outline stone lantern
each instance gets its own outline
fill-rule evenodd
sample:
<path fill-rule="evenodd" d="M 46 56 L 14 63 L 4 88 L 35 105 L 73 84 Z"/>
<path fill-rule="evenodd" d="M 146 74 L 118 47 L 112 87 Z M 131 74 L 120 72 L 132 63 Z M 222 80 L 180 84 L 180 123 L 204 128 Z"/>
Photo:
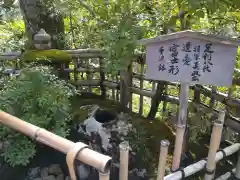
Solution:
<path fill-rule="evenodd" d="M 49 34 L 48 35 L 44 29 L 40 29 L 40 31 L 36 34 L 35 35 L 33 39 L 34 44 L 35 48 L 39 50 L 43 50 L 50 49 L 51 47 L 51 36 Z"/>

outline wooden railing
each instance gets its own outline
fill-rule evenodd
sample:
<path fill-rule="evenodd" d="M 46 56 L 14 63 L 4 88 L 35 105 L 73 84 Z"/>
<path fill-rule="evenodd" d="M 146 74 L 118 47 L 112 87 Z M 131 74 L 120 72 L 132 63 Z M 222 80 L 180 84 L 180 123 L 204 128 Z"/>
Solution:
<path fill-rule="evenodd" d="M 98 94 L 105 98 L 110 98 L 120 102 L 124 110 L 126 111 L 130 110 L 146 116 L 150 119 L 154 119 L 159 109 L 159 105 L 162 101 L 162 111 L 166 111 L 168 103 L 173 104 L 178 104 L 179 100 L 178 95 L 180 84 L 161 81 L 152 81 L 145 78 L 145 61 L 143 55 L 137 55 L 133 59 L 132 63 L 129 67 L 127 72 L 121 72 L 117 75 L 114 75 L 104 72 L 104 62 L 105 54 L 102 50 L 94 49 L 78 49 L 76 50 L 64 50 L 73 55 L 73 61 L 70 63 L 63 63 L 61 70 L 64 75 L 64 79 L 70 82 L 82 91 L 93 92 Z M 227 89 L 226 94 L 217 90 L 217 87 L 212 87 L 196 85 L 197 86 L 191 86 L 191 90 L 189 100 L 197 109 L 198 107 L 205 108 L 207 112 L 213 112 L 213 114 L 217 113 L 221 109 L 215 104 L 222 104 L 221 108 L 225 108 L 227 113 L 226 115 L 225 124 L 233 130 L 239 132 L 240 132 L 240 122 L 238 110 L 240 109 L 240 100 L 234 94 L 240 86 L 240 79 L 234 78 L 233 83 L 233 87 Z M 0 62 L 11 61 L 16 62 L 16 66 L 13 69 L 19 68 L 18 64 L 16 60 L 22 55 L 19 51 L 14 53 L 4 53 L 0 54 Z M 137 96 L 139 96 L 138 108 L 133 100 L 133 96 Z M 235 70 L 235 74 L 240 74 L 240 70 Z M 143 111 L 148 108 L 148 113 Z M 12 72 L 8 70 L 7 74 Z M 234 113 L 230 112 L 234 109 Z M 171 90 L 175 91 L 172 94 Z"/>

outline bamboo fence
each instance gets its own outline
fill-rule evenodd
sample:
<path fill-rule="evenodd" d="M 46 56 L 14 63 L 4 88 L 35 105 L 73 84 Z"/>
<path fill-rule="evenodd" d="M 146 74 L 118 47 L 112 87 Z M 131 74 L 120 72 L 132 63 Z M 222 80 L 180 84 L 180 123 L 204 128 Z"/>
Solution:
<path fill-rule="evenodd" d="M 144 115 L 144 109 L 148 109 L 147 118 L 151 120 L 155 118 L 157 113 L 159 110 L 159 104 L 162 103 L 162 112 L 166 111 L 168 104 L 179 104 L 178 94 L 173 95 L 169 93 L 173 88 L 177 92 L 179 92 L 180 84 L 171 82 L 159 81 L 152 81 L 145 78 L 145 68 L 146 68 L 144 55 L 135 55 L 130 66 L 128 67 L 128 71 L 124 72 L 119 72 L 118 75 L 114 75 L 104 72 L 103 65 L 104 67 L 105 54 L 102 50 L 96 49 L 78 49 L 74 50 L 64 50 L 72 55 L 73 59 L 71 63 L 63 63 L 60 70 L 63 74 L 62 78 L 68 81 L 77 87 L 80 91 L 95 92 L 105 98 L 110 98 L 121 103 L 122 107 L 125 111 L 133 111 L 134 107 L 133 96 L 138 96 L 139 100 L 139 107 L 135 107 L 140 115 Z M 240 85 L 240 79 L 234 78 L 232 88 L 229 88 L 227 93 L 218 92 L 218 87 L 210 87 L 199 85 L 191 86 L 192 97 L 189 97 L 189 103 L 192 103 L 196 109 L 203 108 L 208 112 L 212 112 L 216 116 L 220 111 L 216 108 L 216 104 L 220 104 L 225 108 L 227 112 L 224 123 L 224 128 L 232 130 L 239 133 L 240 131 L 240 119 L 237 117 L 239 113 L 232 114 L 230 111 L 234 109 L 237 113 L 240 108 L 240 100 L 235 96 L 236 90 Z M 15 72 L 20 69 L 19 64 L 19 58 L 22 54 L 19 52 L 12 52 L 8 53 L 4 53 L 0 54 L 0 63 L 5 64 L 12 61 L 15 67 L 5 67 L 4 74 L 8 75 Z M 240 70 L 235 70 L 235 74 L 240 74 Z M 150 102 L 150 109 L 148 103 L 145 103 L 147 98 Z M 202 101 L 202 99 L 207 99 L 208 101 Z"/>

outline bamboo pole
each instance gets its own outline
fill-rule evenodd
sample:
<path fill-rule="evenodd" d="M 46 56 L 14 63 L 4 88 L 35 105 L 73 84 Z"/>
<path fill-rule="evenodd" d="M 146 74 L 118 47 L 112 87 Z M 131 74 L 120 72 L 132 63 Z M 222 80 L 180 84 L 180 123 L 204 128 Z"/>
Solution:
<path fill-rule="evenodd" d="M 180 93 L 179 102 L 179 112 L 177 126 L 177 130 L 175 138 L 175 144 L 173 157 L 172 168 L 171 170 L 174 171 L 178 170 L 180 166 L 181 157 L 183 146 L 184 139 L 184 135 L 187 118 L 188 101 L 189 85 L 190 84 L 185 83 L 181 83 Z"/>
<path fill-rule="evenodd" d="M 204 178 L 204 180 L 212 180 L 214 177 L 214 173 L 216 165 L 215 158 L 217 151 L 219 148 L 219 144 L 220 146 L 222 132 L 224 119 L 225 115 L 225 112 L 220 112 L 220 114 L 218 120 L 214 122 L 214 124 L 211 137 L 210 143 L 209 150 L 206 167 L 206 172 Z"/>
<path fill-rule="evenodd" d="M 181 171 L 178 171 L 168 175 L 164 177 L 164 180 L 180 180 L 190 176 L 200 171 L 204 168 L 206 164 L 206 160 L 202 160 L 186 167 Z M 223 150 L 218 152 L 215 157 L 215 161 L 217 162 L 224 158 L 226 156 L 224 155 L 229 156 L 235 153 L 240 150 L 240 143 L 236 143 L 223 149 Z M 184 178 L 183 176 L 184 173 Z"/>
<path fill-rule="evenodd" d="M 170 142 L 167 140 L 162 140 L 161 142 L 160 151 L 159 162 L 158 167 L 158 171 L 157 180 L 162 180 L 164 179 L 166 162 L 168 153 L 168 149 Z"/>
<path fill-rule="evenodd" d="M 127 141 L 123 141 L 125 142 L 120 143 L 119 147 L 120 151 L 120 163 L 119 176 L 119 180 L 128 180 L 128 172 L 129 150 L 129 145 Z"/>
<path fill-rule="evenodd" d="M 235 177 L 236 179 L 240 179 L 240 151 L 238 154 L 238 158 L 236 166 L 236 170 Z"/>
<path fill-rule="evenodd" d="M 75 146 L 75 143 L 59 136 L 52 133 L 44 129 L 38 127 L 20 119 L 0 110 L 0 123 L 10 127 L 40 142 L 66 154 Z M 88 148 L 84 148 L 76 155 L 76 159 L 101 171 L 102 172 L 108 172 L 111 166 L 111 157 L 101 154 L 92 150 Z M 82 146 L 87 146 L 83 143 L 78 142 Z"/>
<path fill-rule="evenodd" d="M 110 171 L 106 173 L 101 173 L 103 172 L 99 171 L 99 180 L 109 180 L 110 178 Z"/>
<path fill-rule="evenodd" d="M 182 154 L 183 142 L 185 129 L 185 125 L 177 125 L 177 131 L 175 136 L 176 140 L 175 138 L 175 144 L 173 158 L 171 171 L 175 171 L 179 169 L 180 166 L 181 152 Z"/>
<path fill-rule="evenodd" d="M 234 169 L 230 172 L 228 172 L 215 179 L 216 180 L 228 180 L 232 175 L 233 174 L 235 173 L 236 169 Z"/>

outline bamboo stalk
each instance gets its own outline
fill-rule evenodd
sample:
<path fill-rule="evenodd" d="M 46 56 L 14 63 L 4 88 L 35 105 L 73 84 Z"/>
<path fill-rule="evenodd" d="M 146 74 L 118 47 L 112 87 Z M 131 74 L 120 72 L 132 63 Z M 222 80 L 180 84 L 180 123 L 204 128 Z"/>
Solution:
<path fill-rule="evenodd" d="M 177 171 L 164 177 L 164 180 L 180 180 L 184 178 L 185 177 L 188 177 L 200 171 L 204 168 L 206 164 L 206 160 L 202 160 L 186 167 L 181 171 Z M 221 160 L 225 157 L 224 154 L 226 154 L 226 156 L 229 156 L 239 151 L 240 149 L 240 143 L 235 143 L 237 144 L 234 144 L 225 148 L 221 151 L 216 153 L 215 160 L 215 162 L 217 162 Z M 183 177 L 183 175 L 182 171 L 183 171 L 185 176 Z"/>
<path fill-rule="evenodd" d="M 238 158 L 236 166 L 236 170 L 235 177 L 236 179 L 240 179 L 240 151 L 238 154 Z"/>
<path fill-rule="evenodd" d="M 109 180 L 110 178 L 110 171 L 106 173 L 101 173 L 103 172 L 99 171 L 99 180 Z"/>
<path fill-rule="evenodd" d="M 204 178 L 206 180 L 212 180 L 214 177 L 214 173 L 216 165 L 215 158 L 216 154 L 220 144 L 221 140 L 222 131 L 223 127 L 223 123 L 225 114 L 224 112 L 221 112 L 219 116 L 219 117 L 218 121 L 214 122 L 214 124 L 211 137 L 209 150 L 206 167 L 206 172 Z"/>
<path fill-rule="evenodd" d="M 185 125 L 177 125 L 177 131 L 175 136 L 176 140 L 175 138 L 175 144 L 173 157 L 172 166 L 171 170 L 174 171 L 178 170 L 180 166 L 181 152 L 182 154 L 183 141 L 185 129 Z"/>
<path fill-rule="evenodd" d="M 44 129 L 38 127 L 20 119 L 0 110 L 0 123 L 10 127 L 40 142 L 66 154 L 67 154 L 69 150 L 75 146 L 75 143 L 59 136 L 52 133 Z M 99 170 L 103 172 L 108 172 L 111 166 L 111 157 L 101 154 L 92 150 L 88 148 L 84 148 L 77 154 L 76 159 Z M 83 143 L 78 142 L 80 143 L 77 144 L 82 144 L 82 146 L 87 146 Z"/>
<path fill-rule="evenodd" d="M 119 147 L 120 151 L 120 163 L 119 176 L 119 180 L 128 180 L 128 172 L 129 150 L 129 146 L 128 142 L 124 141 L 125 142 L 120 143 Z"/>
<path fill-rule="evenodd" d="M 230 172 L 228 172 L 215 179 L 216 180 L 228 180 L 232 175 L 233 174 L 235 173 L 236 169 L 234 169 Z"/>
<path fill-rule="evenodd" d="M 168 140 L 162 140 L 161 142 L 160 151 L 159 162 L 158 167 L 158 171 L 157 180 L 162 180 L 164 179 L 165 171 L 166 162 L 168 153 L 168 149 L 169 145 L 170 144 Z"/>

